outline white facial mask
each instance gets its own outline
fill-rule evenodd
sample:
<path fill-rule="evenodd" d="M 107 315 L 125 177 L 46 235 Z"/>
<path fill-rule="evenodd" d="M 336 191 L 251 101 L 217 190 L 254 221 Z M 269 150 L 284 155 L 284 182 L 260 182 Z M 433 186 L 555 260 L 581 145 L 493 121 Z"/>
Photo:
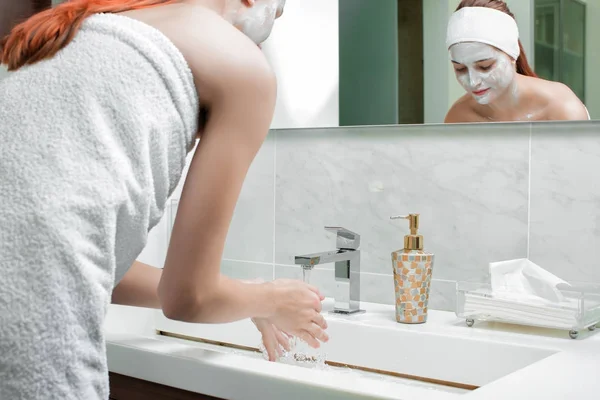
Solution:
<path fill-rule="evenodd" d="M 462 71 L 456 71 L 457 80 L 465 90 L 471 94 L 478 103 L 486 105 L 491 103 L 503 94 L 513 84 L 516 74 L 513 60 L 506 54 L 489 45 L 475 42 L 464 42 L 453 45 L 449 50 L 452 61 L 459 63 L 466 70 Z M 490 69 L 485 71 L 476 65 L 481 60 L 494 60 L 495 62 Z"/>
<path fill-rule="evenodd" d="M 252 40 L 255 44 L 261 44 L 269 37 L 273 28 L 276 17 L 282 13 L 285 5 L 285 0 L 256 0 L 255 5 L 249 8 L 244 8 L 240 10 L 233 20 L 233 25 L 236 27 Z"/>

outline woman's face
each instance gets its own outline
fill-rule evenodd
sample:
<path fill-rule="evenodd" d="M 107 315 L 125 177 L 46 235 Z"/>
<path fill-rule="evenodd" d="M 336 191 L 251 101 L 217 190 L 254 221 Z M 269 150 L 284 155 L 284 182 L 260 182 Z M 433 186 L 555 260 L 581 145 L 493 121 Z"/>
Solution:
<path fill-rule="evenodd" d="M 233 25 L 241 31 L 258 45 L 264 42 L 270 36 L 275 20 L 282 15 L 286 0 L 255 0 L 255 4 L 249 7 L 242 7 L 233 18 Z"/>
<path fill-rule="evenodd" d="M 512 84 L 516 76 L 516 72 L 512 58 L 505 53 L 492 46 L 486 44 L 474 42 L 464 42 L 452 46 L 449 51 L 456 76 L 458 81 L 467 92 L 471 94 L 478 103 L 486 105 L 491 103 L 507 91 Z"/>

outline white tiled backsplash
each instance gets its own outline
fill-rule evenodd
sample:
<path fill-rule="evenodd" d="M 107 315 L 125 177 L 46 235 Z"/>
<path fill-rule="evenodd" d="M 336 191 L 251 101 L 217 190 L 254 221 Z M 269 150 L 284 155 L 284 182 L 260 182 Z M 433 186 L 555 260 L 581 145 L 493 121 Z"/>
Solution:
<path fill-rule="evenodd" d="M 294 255 L 335 249 L 335 237 L 322 229 L 328 225 L 341 226 L 361 234 L 361 298 L 365 301 L 393 304 L 394 298 L 391 252 L 401 248 L 409 226 L 401 221 L 390 221 L 390 215 L 420 213 L 425 249 L 436 254 L 430 303 L 432 309 L 454 310 L 456 280 L 487 277 L 489 262 L 530 256 L 536 263 L 565 279 L 600 282 L 600 185 L 595 184 L 600 174 L 600 123 L 573 123 L 392 126 L 272 131 L 252 166 L 238 203 L 226 245 L 222 269 L 227 275 L 238 278 L 301 278 L 301 269 L 293 264 Z M 318 267 L 312 274 L 312 282 L 330 296 L 334 283 L 333 265 Z M 164 233 L 152 232 L 164 239 Z"/>

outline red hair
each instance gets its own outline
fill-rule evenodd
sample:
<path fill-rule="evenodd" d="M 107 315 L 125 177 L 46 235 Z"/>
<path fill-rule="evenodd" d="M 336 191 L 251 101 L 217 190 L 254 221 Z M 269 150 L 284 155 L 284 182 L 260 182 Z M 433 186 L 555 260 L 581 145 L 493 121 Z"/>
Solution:
<path fill-rule="evenodd" d="M 510 10 L 505 2 L 501 0 L 462 0 L 455 11 L 457 11 L 465 7 L 485 7 L 494 9 L 505 13 L 515 19 L 514 15 Z M 532 77 L 538 77 L 529 64 L 521 42 L 519 39 L 520 55 L 516 61 L 517 71 L 519 74 Z"/>
<path fill-rule="evenodd" d="M 25 65 L 32 64 L 52 57 L 59 51 L 70 43 L 87 17 L 97 13 L 118 13 L 126 11 L 174 3 L 179 0 L 71 0 L 36 14 L 12 29 L 9 35 L 0 41 L 0 63 L 7 65 L 10 71 L 18 69 Z"/>

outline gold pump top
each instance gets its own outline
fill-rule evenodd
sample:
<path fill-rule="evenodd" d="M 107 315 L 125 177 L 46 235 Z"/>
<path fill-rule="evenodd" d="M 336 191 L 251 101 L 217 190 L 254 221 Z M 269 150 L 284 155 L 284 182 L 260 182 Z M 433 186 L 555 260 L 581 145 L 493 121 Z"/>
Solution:
<path fill-rule="evenodd" d="M 423 236 L 418 234 L 419 224 L 419 214 L 408 214 L 410 215 L 398 216 L 393 216 L 389 218 L 393 220 L 400 219 L 407 219 L 409 222 L 410 234 L 404 236 L 404 250 L 423 250 Z"/>

